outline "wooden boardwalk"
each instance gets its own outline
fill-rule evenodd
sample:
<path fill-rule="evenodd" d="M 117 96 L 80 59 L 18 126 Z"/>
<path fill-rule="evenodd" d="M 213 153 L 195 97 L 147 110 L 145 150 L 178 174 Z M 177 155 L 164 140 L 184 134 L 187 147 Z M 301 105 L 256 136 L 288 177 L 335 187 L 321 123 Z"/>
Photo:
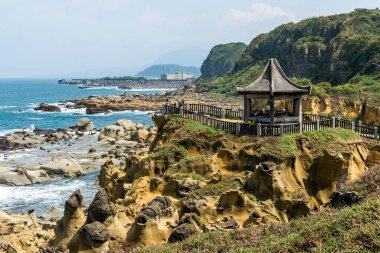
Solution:
<path fill-rule="evenodd" d="M 372 139 L 379 140 L 379 126 L 366 124 L 359 121 L 358 122 L 341 119 L 337 117 L 332 117 L 319 115 L 303 114 L 303 118 L 301 123 L 294 123 L 271 126 L 252 123 L 246 123 L 241 120 L 244 114 L 243 110 L 226 109 L 221 107 L 199 104 L 186 104 L 181 107 L 173 105 L 164 104 L 162 109 L 164 114 L 176 116 L 197 121 L 203 124 L 237 135 L 270 136 L 280 136 L 286 134 L 292 134 L 318 130 L 324 130 L 330 128 L 342 128 L 351 130 L 359 134 L 360 136 Z"/>

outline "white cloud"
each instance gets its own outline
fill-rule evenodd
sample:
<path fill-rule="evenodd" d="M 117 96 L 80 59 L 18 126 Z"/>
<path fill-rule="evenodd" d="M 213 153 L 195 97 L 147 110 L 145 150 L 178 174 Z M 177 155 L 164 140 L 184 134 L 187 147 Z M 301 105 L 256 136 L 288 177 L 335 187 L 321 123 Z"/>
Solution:
<path fill-rule="evenodd" d="M 277 6 L 273 6 L 269 4 L 261 3 L 254 3 L 249 10 L 231 9 L 227 12 L 227 14 L 223 17 L 223 21 L 237 23 L 242 24 L 262 21 L 280 17 L 285 18 L 289 21 L 294 20 L 296 15 L 291 12 L 288 12 Z"/>

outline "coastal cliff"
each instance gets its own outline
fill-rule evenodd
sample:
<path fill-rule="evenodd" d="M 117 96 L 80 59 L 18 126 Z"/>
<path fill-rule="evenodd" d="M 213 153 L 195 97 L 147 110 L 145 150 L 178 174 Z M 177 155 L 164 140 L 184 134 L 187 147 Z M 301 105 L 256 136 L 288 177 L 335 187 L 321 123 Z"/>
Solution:
<path fill-rule="evenodd" d="M 380 125 L 380 107 L 372 105 L 368 105 L 365 101 L 339 97 L 332 97 L 327 95 L 325 96 L 310 96 L 304 97 L 302 101 L 302 105 L 303 113 L 310 114 L 330 115 L 334 115 L 338 117 L 347 118 L 351 120 L 361 120 L 365 123 L 369 124 Z"/>

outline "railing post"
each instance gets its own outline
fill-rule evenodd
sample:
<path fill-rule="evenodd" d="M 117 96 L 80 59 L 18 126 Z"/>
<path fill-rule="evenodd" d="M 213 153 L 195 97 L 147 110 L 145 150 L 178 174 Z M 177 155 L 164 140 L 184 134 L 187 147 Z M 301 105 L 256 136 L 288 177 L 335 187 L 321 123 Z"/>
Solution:
<path fill-rule="evenodd" d="M 379 136 L 379 128 L 378 127 L 374 127 L 374 139 L 376 140 L 380 139 Z"/>
<path fill-rule="evenodd" d="M 299 133 L 302 133 L 303 131 L 303 125 L 302 121 L 298 123 L 299 131 Z"/>
<path fill-rule="evenodd" d="M 279 133 L 281 137 L 284 133 L 284 125 L 282 124 L 280 124 L 280 129 L 279 127 L 280 132 Z"/>
<path fill-rule="evenodd" d="M 221 114 L 221 118 L 224 119 L 225 119 L 226 115 L 226 108 L 224 107 L 222 107 Z"/>
<path fill-rule="evenodd" d="M 235 123 L 236 135 L 240 135 L 240 123 L 238 122 Z"/>
<path fill-rule="evenodd" d="M 184 111 L 183 107 L 180 107 L 180 117 L 182 117 L 183 119 L 184 115 Z"/>
<path fill-rule="evenodd" d="M 360 126 L 362 126 L 362 121 L 360 119 L 358 122 L 359 127 Z"/>
<path fill-rule="evenodd" d="M 330 118 L 332 119 L 332 128 L 336 128 L 336 118 L 334 117 Z"/>
<path fill-rule="evenodd" d="M 167 110 L 168 112 L 167 107 L 167 103 L 164 103 L 163 105 L 162 112 L 163 114 L 167 114 Z"/>
<path fill-rule="evenodd" d="M 194 112 L 193 116 L 193 120 L 195 120 L 196 122 L 197 118 L 197 112 Z"/>
<path fill-rule="evenodd" d="M 315 130 L 317 130 L 317 131 L 320 130 L 320 122 L 319 119 L 316 120 L 316 129 Z M 318 117 L 319 118 L 319 117 Z"/>
<path fill-rule="evenodd" d="M 205 116 L 205 117 L 206 123 L 205 121 L 206 126 L 209 126 L 209 116 Z"/>
<path fill-rule="evenodd" d="M 221 121 L 219 120 L 217 120 L 217 127 L 218 129 L 222 129 L 221 125 Z"/>
<path fill-rule="evenodd" d="M 259 122 L 257 125 L 257 136 L 261 136 L 262 134 L 262 130 L 261 125 Z"/>
<path fill-rule="evenodd" d="M 355 123 L 353 120 L 351 123 L 351 130 L 355 132 Z"/>

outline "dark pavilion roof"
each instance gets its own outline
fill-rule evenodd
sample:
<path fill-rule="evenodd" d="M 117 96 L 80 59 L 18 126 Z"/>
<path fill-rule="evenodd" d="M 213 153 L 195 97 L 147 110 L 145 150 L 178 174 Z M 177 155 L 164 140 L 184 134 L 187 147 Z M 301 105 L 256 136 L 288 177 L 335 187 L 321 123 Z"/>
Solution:
<path fill-rule="evenodd" d="M 255 81 L 249 85 L 245 87 L 237 87 L 238 94 L 269 94 L 272 96 L 278 94 L 310 94 L 312 86 L 307 87 L 303 87 L 298 85 L 294 83 L 286 76 L 281 67 L 276 59 L 271 58 L 268 62 L 263 72 L 259 78 Z"/>

